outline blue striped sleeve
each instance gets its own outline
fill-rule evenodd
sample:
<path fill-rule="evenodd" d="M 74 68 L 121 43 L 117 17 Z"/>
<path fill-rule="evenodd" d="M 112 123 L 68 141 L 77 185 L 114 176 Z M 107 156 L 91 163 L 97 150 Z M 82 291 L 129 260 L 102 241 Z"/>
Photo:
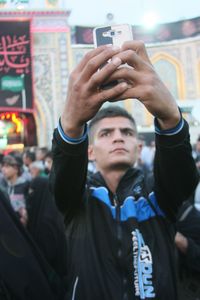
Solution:
<path fill-rule="evenodd" d="M 173 128 L 164 130 L 160 129 L 160 127 L 157 119 L 156 118 L 154 119 L 155 133 L 159 135 L 166 135 L 168 136 L 175 135 L 181 131 L 184 125 L 184 121 L 181 115 L 181 118 L 178 124 Z"/>
<path fill-rule="evenodd" d="M 83 135 L 81 137 L 77 138 L 72 138 L 66 135 L 63 130 L 61 123 L 61 120 L 59 119 L 58 127 L 57 128 L 60 135 L 62 139 L 66 142 L 70 144 L 79 144 L 86 140 L 88 135 L 88 129 L 87 124 L 85 124 L 84 131 Z"/>

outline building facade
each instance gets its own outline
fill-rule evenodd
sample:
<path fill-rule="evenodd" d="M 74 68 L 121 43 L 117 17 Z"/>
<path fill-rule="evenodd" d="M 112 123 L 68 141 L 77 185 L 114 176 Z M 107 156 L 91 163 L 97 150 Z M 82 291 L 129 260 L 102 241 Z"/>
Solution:
<path fill-rule="evenodd" d="M 61 113 L 66 96 L 68 79 L 70 72 L 77 64 L 86 52 L 93 48 L 93 45 L 80 45 L 72 43 L 72 29 L 68 24 L 69 11 L 54 10 L 52 11 L 0 11 L 0 19 L 18 19 L 26 17 L 31 19 L 32 47 L 33 82 L 34 96 L 34 107 L 32 115 L 35 122 L 36 134 L 35 143 L 39 146 L 44 146 L 51 147 L 51 142 L 53 129 L 57 126 L 58 120 Z M 171 91 L 185 115 L 191 126 L 192 143 L 200 133 L 200 36 L 194 37 L 159 43 L 147 44 L 148 53 L 155 68 L 166 85 Z M 134 116 L 139 126 L 139 131 L 152 131 L 153 123 L 152 117 L 143 107 L 140 102 L 134 99 L 119 102 L 119 104 L 127 108 Z M 7 112 L 0 107 L 0 113 Z M 1 138 L 1 128 L 0 126 L 0 140 Z M 24 145 L 25 147 L 31 145 Z"/>

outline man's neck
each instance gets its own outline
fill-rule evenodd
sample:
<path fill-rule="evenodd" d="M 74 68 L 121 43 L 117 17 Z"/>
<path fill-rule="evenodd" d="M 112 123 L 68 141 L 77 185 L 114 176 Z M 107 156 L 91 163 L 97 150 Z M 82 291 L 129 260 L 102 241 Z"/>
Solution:
<path fill-rule="evenodd" d="M 126 170 L 120 170 L 118 171 L 114 170 L 112 171 L 102 172 L 101 170 L 101 173 L 109 189 L 112 193 L 115 193 L 117 189 L 119 183 L 124 174 L 125 174 Z"/>

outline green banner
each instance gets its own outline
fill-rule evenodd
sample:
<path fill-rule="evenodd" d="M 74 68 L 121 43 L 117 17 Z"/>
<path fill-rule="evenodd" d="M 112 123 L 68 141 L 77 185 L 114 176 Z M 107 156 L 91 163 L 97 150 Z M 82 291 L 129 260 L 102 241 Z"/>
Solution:
<path fill-rule="evenodd" d="M 24 88 L 24 78 L 19 76 L 18 77 L 10 76 L 5 76 L 1 78 L 1 90 L 8 90 L 14 92 L 21 92 Z"/>

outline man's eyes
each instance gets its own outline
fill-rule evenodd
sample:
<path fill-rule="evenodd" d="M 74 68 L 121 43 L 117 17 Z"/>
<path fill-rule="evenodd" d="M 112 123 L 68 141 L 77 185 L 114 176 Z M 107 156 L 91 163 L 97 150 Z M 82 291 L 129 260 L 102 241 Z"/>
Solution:
<path fill-rule="evenodd" d="M 111 135 L 110 134 L 110 132 L 106 131 L 104 132 L 103 132 L 99 135 L 102 137 Z"/>
<path fill-rule="evenodd" d="M 134 136 L 135 134 L 135 132 L 131 130 L 122 130 L 121 133 L 122 135 L 127 136 Z M 102 137 L 106 137 L 111 136 L 112 132 L 110 131 L 104 131 L 99 135 Z"/>
<path fill-rule="evenodd" d="M 125 130 L 123 133 L 124 135 L 129 136 L 134 136 L 135 134 L 133 131 L 129 130 Z"/>

